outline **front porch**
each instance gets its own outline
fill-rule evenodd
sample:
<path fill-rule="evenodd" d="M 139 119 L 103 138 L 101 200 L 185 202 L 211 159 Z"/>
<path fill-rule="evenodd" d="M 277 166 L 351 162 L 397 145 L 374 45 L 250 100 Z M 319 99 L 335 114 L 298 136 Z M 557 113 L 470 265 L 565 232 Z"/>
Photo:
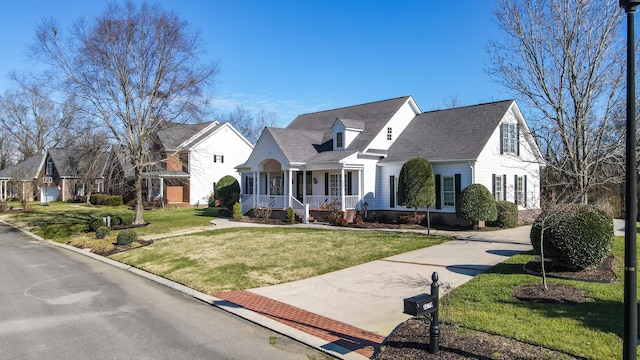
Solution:
<path fill-rule="evenodd" d="M 364 197 L 361 190 L 363 186 L 363 169 L 353 168 L 345 168 L 321 170 L 281 170 L 280 164 L 272 160 L 264 164 L 266 171 L 258 171 L 250 173 L 244 172 L 242 176 L 240 200 L 244 214 L 255 208 L 285 209 L 291 207 L 300 218 L 309 219 L 309 210 L 335 210 L 344 211 L 361 209 L 364 202 Z"/>

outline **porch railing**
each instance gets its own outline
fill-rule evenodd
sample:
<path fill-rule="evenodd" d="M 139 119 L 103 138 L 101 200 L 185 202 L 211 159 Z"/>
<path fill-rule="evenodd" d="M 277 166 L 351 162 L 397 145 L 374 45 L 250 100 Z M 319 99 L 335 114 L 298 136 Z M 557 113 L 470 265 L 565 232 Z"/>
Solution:
<path fill-rule="evenodd" d="M 242 194 L 242 210 L 244 214 L 254 207 L 254 197 L 255 199 L 255 206 L 259 208 L 265 208 L 286 209 L 288 206 L 287 197 L 282 195 L 262 195 Z M 341 197 L 337 196 L 315 195 L 310 195 L 306 197 L 306 201 L 309 205 L 311 209 L 330 210 L 333 203 L 339 210 L 341 207 Z M 344 197 L 345 200 L 344 209 L 354 209 L 358 208 L 359 199 L 359 195 L 348 195 Z M 296 213 L 304 211 L 304 204 L 292 196 L 291 205 Z"/>

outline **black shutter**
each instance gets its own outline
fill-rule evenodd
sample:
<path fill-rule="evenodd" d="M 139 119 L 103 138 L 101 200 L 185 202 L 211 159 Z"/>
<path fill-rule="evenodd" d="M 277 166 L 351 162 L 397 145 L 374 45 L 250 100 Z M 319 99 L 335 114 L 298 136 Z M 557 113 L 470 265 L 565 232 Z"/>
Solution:
<path fill-rule="evenodd" d="M 518 123 L 516 126 L 516 150 L 518 157 L 520 154 L 520 127 Z"/>
<path fill-rule="evenodd" d="M 328 196 L 329 194 L 329 176 L 328 172 L 325 172 L 324 176 L 325 188 L 325 196 Z"/>
<path fill-rule="evenodd" d="M 523 199 L 524 207 L 528 206 L 527 205 L 527 175 L 524 175 L 523 184 Z"/>
<path fill-rule="evenodd" d="M 496 188 L 496 175 L 494 174 L 492 174 L 492 187 L 491 191 L 494 199 L 495 199 L 496 193 L 495 194 Z"/>
<path fill-rule="evenodd" d="M 352 172 L 347 172 L 347 195 L 353 195 L 352 192 Z"/>
<path fill-rule="evenodd" d="M 504 152 L 504 124 L 501 124 L 500 127 L 500 154 L 503 154 Z"/>
<path fill-rule="evenodd" d="M 219 156 L 221 157 L 221 163 L 224 163 L 224 155 Z"/>
<path fill-rule="evenodd" d="M 395 207 L 395 176 L 390 176 L 390 207 L 393 208 Z"/>
<path fill-rule="evenodd" d="M 507 199 L 506 195 L 507 191 L 507 178 L 506 174 L 504 175 L 503 176 L 503 199 L 501 200 L 506 201 Z"/>
<path fill-rule="evenodd" d="M 441 176 L 439 175 L 435 175 L 435 187 L 436 199 L 435 208 L 437 209 L 441 209 L 442 207 L 442 203 L 441 184 Z"/>
<path fill-rule="evenodd" d="M 456 210 L 459 203 L 459 199 L 461 191 L 461 174 L 455 174 L 454 182 L 455 190 L 455 202 Z"/>
<path fill-rule="evenodd" d="M 245 179 L 244 190 L 244 194 L 248 194 L 248 184 L 249 178 L 250 177 L 246 176 L 243 178 Z"/>

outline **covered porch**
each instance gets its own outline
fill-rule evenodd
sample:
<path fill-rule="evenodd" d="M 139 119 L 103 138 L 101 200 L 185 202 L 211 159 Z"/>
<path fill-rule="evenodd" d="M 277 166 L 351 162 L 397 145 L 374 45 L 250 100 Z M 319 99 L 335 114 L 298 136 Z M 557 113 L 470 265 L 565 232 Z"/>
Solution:
<path fill-rule="evenodd" d="M 356 166 L 345 166 L 341 164 L 320 168 L 308 169 L 310 166 L 291 167 L 284 170 L 281 163 L 272 159 L 263 162 L 261 168 L 255 171 L 241 171 L 241 195 L 240 200 L 244 214 L 255 208 L 285 209 L 289 207 L 293 208 L 297 215 L 304 219 L 308 218 L 309 210 L 325 210 L 338 209 L 342 211 L 361 209 L 363 201 L 363 169 Z"/>

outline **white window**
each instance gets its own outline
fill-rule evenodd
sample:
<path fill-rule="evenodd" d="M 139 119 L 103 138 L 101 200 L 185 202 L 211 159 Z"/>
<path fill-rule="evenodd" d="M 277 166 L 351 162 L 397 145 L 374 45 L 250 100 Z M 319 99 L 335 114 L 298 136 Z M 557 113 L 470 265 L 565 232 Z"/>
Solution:
<path fill-rule="evenodd" d="M 387 133 L 386 137 L 387 141 L 392 141 L 393 138 L 392 127 L 388 127 L 387 129 Z"/>
<path fill-rule="evenodd" d="M 454 181 L 454 177 L 443 177 L 443 200 L 444 206 L 455 206 L 455 198 Z"/>
<path fill-rule="evenodd" d="M 214 155 L 213 162 L 216 163 L 224 163 L 224 155 Z"/>
<path fill-rule="evenodd" d="M 343 133 L 341 132 L 337 132 L 336 135 L 336 147 L 338 148 L 342 148 L 343 146 Z"/>
<path fill-rule="evenodd" d="M 503 129 L 502 148 L 504 154 L 508 154 L 517 155 L 517 128 L 516 124 L 506 124 L 506 123 L 502 125 Z"/>
<path fill-rule="evenodd" d="M 495 176 L 494 189 L 494 200 L 499 201 L 503 200 L 503 180 L 502 176 Z"/>
<path fill-rule="evenodd" d="M 253 194 L 254 190 L 254 185 L 253 176 L 246 176 L 245 179 L 245 194 Z"/>
<path fill-rule="evenodd" d="M 524 198 L 524 177 L 519 176 L 517 177 L 516 190 L 516 200 L 517 204 L 524 206 L 525 205 Z"/>
<path fill-rule="evenodd" d="M 48 159 L 46 165 L 46 167 L 45 171 L 46 175 L 53 175 L 53 161 L 50 159 Z"/>
<path fill-rule="evenodd" d="M 340 196 L 340 175 L 338 174 L 330 174 L 330 181 L 329 188 L 330 192 L 329 195 L 334 197 L 339 196 Z"/>

